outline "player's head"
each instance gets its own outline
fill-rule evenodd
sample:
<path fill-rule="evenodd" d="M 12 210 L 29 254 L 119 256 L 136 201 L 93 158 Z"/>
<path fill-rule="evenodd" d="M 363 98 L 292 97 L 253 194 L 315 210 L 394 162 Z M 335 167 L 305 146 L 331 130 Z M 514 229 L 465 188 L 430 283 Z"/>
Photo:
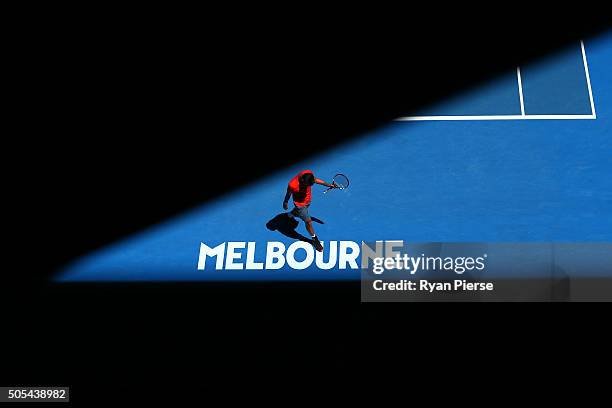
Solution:
<path fill-rule="evenodd" d="M 301 176 L 300 176 L 299 180 L 300 186 L 311 186 L 314 184 L 315 178 L 313 174 L 311 173 L 306 173 Z"/>

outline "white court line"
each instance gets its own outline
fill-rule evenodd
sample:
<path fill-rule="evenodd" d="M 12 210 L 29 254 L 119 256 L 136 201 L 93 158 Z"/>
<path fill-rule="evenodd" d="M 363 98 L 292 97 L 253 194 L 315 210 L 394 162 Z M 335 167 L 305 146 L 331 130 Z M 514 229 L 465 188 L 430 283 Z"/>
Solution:
<path fill-rule="evenodd" d="M 595 115 L 476 115 L 474 116 L 463 115 L 459 116 L 424 116 L 402 117 L 395 119 L 397 121 L 474 121 L 497 120 L 589 120 L 596 119 Z"/>
<path fill-rule="evenodd" d="M 517 72 L 519 84 L 519 92 L 521 104 L 521 115 L 459 115 L 425 116 L 413 116 L 399 117 L 394 121 L 479 121 L 502 120 L 592 120 L 596 119 L 595 109 L 589 73 L 584 45 L 584 43 L 581 39 L 581 45 L 583 60 L 589 93 L 591 106 L 591 110 L 592 114 L 588 115 L 525 115 L 522 88 L 522 81 L 520 73 L 520 67 L 517 68 Z"/>
<path fill-rule="evenodd" d="M 596 114 L 594 102 L 591 85 L 590 78 L 585 49 L 583 40 L 582 42 L 581 40 L 581 45 L 584 67 L 585 67 L 585 71 L 587 83 L 590 99 L 592 116 L 596 119 Z"/>
<path fill-rule="evenodd" d="M 519 94 L 521 111 L 521 115 L 525 117 L 525 112 L 523 94 L 522 81 L 520 67 L 517 67 L 517 74 L 518 82 Z"/>

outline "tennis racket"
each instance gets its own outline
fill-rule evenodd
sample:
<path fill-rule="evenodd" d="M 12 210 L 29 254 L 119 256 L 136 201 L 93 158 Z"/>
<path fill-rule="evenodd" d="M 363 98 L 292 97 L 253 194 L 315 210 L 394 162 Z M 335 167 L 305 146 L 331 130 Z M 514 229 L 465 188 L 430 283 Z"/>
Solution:
<path fill-rule="evenodd" d="M 348 188 L 349 184 L 349 180 L 348 177 L 343 174 L 337 174 L 333 177 L 332 181 L 332 185 L 335 187 L 330 187 L 322 193 L 326 194 L 329 191 L 337 188 L 342 190 Z"/>

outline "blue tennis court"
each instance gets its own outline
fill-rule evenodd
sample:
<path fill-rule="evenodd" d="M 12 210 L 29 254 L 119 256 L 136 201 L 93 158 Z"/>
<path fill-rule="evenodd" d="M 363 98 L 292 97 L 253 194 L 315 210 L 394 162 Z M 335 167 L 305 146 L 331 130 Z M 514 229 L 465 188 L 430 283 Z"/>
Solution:
<path fill-rule="evenodd" d="M 59 281 L 339 280 L 359 280 L 361 271 L 337 266 L 328 269 L 314 266 L 303 270 L 255 268 L 230 269 L 197 268 L 202 242 L 209 248 L 237 241 L 237 259 L 254 265 L 266 258 L 267 242 L 280 242 L 288 247 L 297 240 L 267 228 L 266 224 L 283 211 L 282 202 L 288 181 L 303 169 L 311 169 L 317 177 L 328 180 L 340 171 L 351 178 L 350 188 L 322 195 L 324 187 L 314 186 L 310 213 L 322 222 L 313 224 L 326 249 L 322 261 L 331 255 L 328 242 L 353 241 L 400 240 L 415 242 L 612 242 L 612 50 L 612 33 L 570 46 L 561 52 L 498 77 L 474 89 L 396 121 L 355 141 L 293 166 L 263 180 L 75 261 L 57 276 Z M 294 232 L 308 236 L 301 223 Z M 298 250 L 296 256 L 307 257 L 306 250 Z"/>

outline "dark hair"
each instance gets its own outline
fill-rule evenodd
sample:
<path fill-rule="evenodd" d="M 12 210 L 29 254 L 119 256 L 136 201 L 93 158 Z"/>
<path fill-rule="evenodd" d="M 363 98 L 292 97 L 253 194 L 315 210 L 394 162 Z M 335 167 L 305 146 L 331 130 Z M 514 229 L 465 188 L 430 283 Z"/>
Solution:
<path fill-rule="evenodd" d="M 304 173 L 300 178 L 300 184 L 306 185 L 307 186 L 311 186 L 314 184 L 315 178 L 313 174 L 311 173 Z"/>

